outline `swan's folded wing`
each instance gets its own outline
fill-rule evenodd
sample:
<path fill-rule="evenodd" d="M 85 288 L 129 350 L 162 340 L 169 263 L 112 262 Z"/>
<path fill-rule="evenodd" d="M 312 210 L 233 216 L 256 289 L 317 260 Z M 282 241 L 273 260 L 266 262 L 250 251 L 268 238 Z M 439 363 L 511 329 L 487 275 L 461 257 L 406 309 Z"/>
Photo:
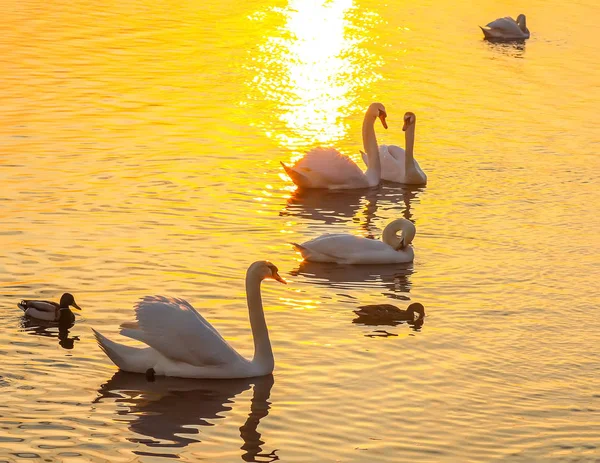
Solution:
<path fill-rule="evenodd" d="M 124 325 L 121 334 L 142 341 L 155 349 L 165 356 L 175 360 L 198 366 L 230 363 L 239 359 L 239 355 L 222 337 L 211 324 L 207 321 L 185 300 L 158 296 L 149 296 L 142 299 L 136 306 L 137 326 L 133 324 Z"/>
<path fill-rule="evenodd" d="M 364 173 L 356 164 L 353 160 L 348 157 L 343 155 L 333 148 L 316 148 L 310 151 L 293 166 L 294 170 L 308 177 L 316 177 L 325 185 L 345 184 L 359 181 L 364 179 Z"/>
<path fill-rule="evenodd" d="M 347 260 L 351 260 L 357 255 L 367 254 L 391 249 L 389 246 L 381 241 L 348 234 L 328 234 L 301 244 L 302 246 L 318 253 L 333 257 L 339 262 Z"/>
<path fill-rule="evenodd" d="M 501 18 L 495 20 L 491 22 L 487 25 L 490 29 L 494 29 L 502 32 L 511 34 L 522 35 L 523 33 L 519 27 L 515 20 L 509 17 Z"/>

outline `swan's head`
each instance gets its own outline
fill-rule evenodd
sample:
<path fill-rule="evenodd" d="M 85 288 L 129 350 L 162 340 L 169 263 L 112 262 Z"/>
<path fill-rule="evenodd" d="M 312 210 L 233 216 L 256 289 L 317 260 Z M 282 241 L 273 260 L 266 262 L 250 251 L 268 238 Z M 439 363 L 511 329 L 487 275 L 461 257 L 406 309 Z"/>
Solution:
<path fill-rule="evenodd" d="M 368 113 L 380 119 L 383 126 L 386 130 L 388 128 L 386 120 L 387 114 L 387 113 L 383 104 L 379 103 L 373 103 L 369 106 Z"/>
<path fill-rule="evenodd" d="M 382 236 L 382 241 L 398 251 L 403 250 L 411 244 L 416 234 L 416 229 L 413 223 L 407 219 L 401 218 L 393 221 L 388 224 L 383 231 Z M 398 232 L 401 232 L 401 237 L 398 236 Z"/>
<path fill-rule="evenodd" d="M 68 293 L 64 293 L 61 298 L 60 300 L 60 304 L 59 304 L 61 308 L 67 308 L 71 306 L 79 310 L 81 310 L 81 309 L 76 303 L 72 294 Z"/>
<path fill-rule="evenodd" d="M 425 314 L 424 306 L 422 304 L 418 303 L 412 303 L 408 306 L 407 311 L 407 313 L 412 314 L 414 320 L 414 314 L 417 312 L 418 316 L 417 320 L 420 320 L 424 318 Z"/>
<path fill-rule="evenodd" d="M 287 283 L 278 273 L 278 269 L 275 265 L 268 261 L 258 261 L 253 263 L 249 269 L 249 272 L 255 273 L 259 276 L 261 280 L 268 279 L 273 279 L 282 283 L 287 285 Z"/>
<path fill-rule="evenodd" d="M 401 130 L 405 131 L 411 126 L 413 126 L 416 122 L 416 116 L 414 113 L 410 112 L 406 112 L 404 116 L 404 122 L 403 129 Z"/>

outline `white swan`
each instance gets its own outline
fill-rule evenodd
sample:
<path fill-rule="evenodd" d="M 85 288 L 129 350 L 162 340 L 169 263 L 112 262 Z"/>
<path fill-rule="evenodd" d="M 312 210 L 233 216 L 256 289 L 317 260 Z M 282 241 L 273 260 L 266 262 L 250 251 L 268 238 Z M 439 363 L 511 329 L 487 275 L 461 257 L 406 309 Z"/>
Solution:
<path fill-rule="evenodd" d="M 519 14 L 516 21 L 511 17 L 499 18 L 487 24 L 486 28 L 479 26 L 484 33 L 485 39 L 503 41 L 510 40 L 522 40 L 530 38 L 530 33 L 526 25 L 526 18 L 524 14 Z"/>
<path fill-rule="evenodd" d="M 374 128 L 374 124 L 377 117 L 381 120 L 383 127 L 387 129 L 386 119 L 387 115 L 385 108 L 381 103 L 372 103 L 367 110 L 364 117 L 362 129 L 363 145 L 369 159 L 368 167 L 365 172 L 348 157 L 343 155 L 334 148 L 316 148 L 310 151 L 291 167 L 281 163 L 287 174 L 297 186 L 304 188 L 351 189 L 365 188 L 377 186 L 380 182 L 381 170 L 378 153 L 377 141 Z"/>
<path fill-rule="evenodd" d="M 410 112 L 406 112 L 404 116 L 404 125 L 402 130 L 405 132 L 405 141 L 406 151 L 400 147 L 395 145 L 379 145 L 379 155 L 381 167 L 381 179 L 394 182 L 412 185 L 423 185 L 427 183 L 427 177 L 414 158 L 414 145 L 415 139 L 416 117 L 414 113 Z M 361 154 L 366 165 L 368 165 L 368 156 L 361 150 Z"/>
<path fill-rule="evenodd" d="M 397 219 L 388 224 L 383 231 L 381 241 L 348 234 L 327 234 L 301 244 L 291 243 L 302 255 L 306 261 L 326 263 L 349 264 L 381 264 L 404 263 L 412 262 L 414 258 L 414 251 L 410 245 L 416 233 L 416 229 L 413 223 L 405 219 Z M 397 236 L 397 231 L 402 231 L 401 238 Z"/>
<path fill-rule="evenodd" d="M 261 280 L 269 278 L 286 283 L 279 275 L 277 267 L 266 261 L 257 261 L 249 267 L 246 276 L 246 289 L 250 323 L 253 335 L 255 351 L 253 359 L 248 360 L 235 351 L 210 323 L 203 318 L 190 304 L 183 300 L 156 296 L 146 297 L 138 303 L 135 310 L 137 321 L 123 324 L 121 334 L 145 343 L 150 347 L 140 348 L 128 346 L 111 341 L 98 332 L 93 330 L 100 346 L 108 356 L 121 370 L 138 373 L 146 373 L 147 377 L 153 378 L 154 374 L 167 376 L 214 379 L 221 378 L 246 378 L 270 374 L 274 367 L 274 359 L 263 310 L 260 289 Z"/>

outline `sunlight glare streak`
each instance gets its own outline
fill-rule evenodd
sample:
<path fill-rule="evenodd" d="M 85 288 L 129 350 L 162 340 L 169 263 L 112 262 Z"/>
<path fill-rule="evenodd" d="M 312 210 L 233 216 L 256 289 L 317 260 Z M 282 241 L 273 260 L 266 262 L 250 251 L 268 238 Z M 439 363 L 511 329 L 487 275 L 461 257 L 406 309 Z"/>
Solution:
<path fill-rule="evenodd" d="M 277 105 L 275 111 L 279 120 L 285 127 L 285 133 L 279 128 L 265 127 L 266 136 L 275 138 L 279 144 L 298 154 L 316 145 L 331 145 L 347 136 L 347 126 L 343 120 L 358 109 L 357 99 L 361 88 L 380 78 L 372 70 L 380 61 L 361 47 L 369 37 L 370 31 L 378 22 L 378 16 L 362 11 L 360 18 L 354 16 L 354 0 L 290 0 L 287 8 L 279 11 L 285 16 L 285 24 L 278 29 L 279 35 L 269 37 L 259 48 L 260 54 L 256 59 L 256 77 L 252 80 L 253 91 L 260 93 L 250 98 L 257 100 L 269 100 Z"/>

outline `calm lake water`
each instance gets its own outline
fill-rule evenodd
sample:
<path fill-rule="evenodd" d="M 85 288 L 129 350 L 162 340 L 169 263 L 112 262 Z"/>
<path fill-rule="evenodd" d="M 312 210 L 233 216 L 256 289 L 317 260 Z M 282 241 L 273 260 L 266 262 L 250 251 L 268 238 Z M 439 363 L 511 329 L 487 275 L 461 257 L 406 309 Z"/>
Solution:
<path fill-rule="evenodd" d="M 598 314 L 600 131 L 598 4 L 595 0 L 449 1 L 266 0 L 185 2 L 135 0 L 120 2 L 9 0 L 3 4 L 0 134 L 0 249 L 0 461 L 128 462 L 197 461 L 371 462 L 600 461 L 600 318 Z M 246 267 L 259 258 L 273 261 L 290 284 L 263 283 L 263 297 L 277 364 L 273 377 L 238 381 L 195 381 L 159 378 L 153 384 L 138 375 L 121 374 L 95 344 L 90 327 L 116 338 L 119 324 L 132 318 L 132 306 L 141 296 L 157 294 L 186 298 L 242 353 L 253 354 L 243 285 Z M 280 167 L 313 146 L 332 145 L 359 160 L 362 114 L 373 100 L 387 105 L 389 131 L 376 127 L 380 143 L 405 144 L 401 118 L 406 110 L 417 113 L 416 157 L 430 179 L 426 188 L 409 189 L 390 183 L 373 190 L 339 193 L 298 193 Z M 346 267 L 303 264 L 288 242 L 300 242 L 330 231 L 378 237 L 386 224 L 397 217 L 408 217 L 416 223 L 415 264 L 402 266 Z M 69 290 L 84 310 L 70 333 L 72 350 L 60 346 L 57 329 L 25 321 L 16 305 L 21 298 L 58 298 Z M 366 326 L 353 322 L 358 304 L 393 303 L 405 308 L 411 300 L 426 306 L 424 326 Z M 478 24 L 524 12 L 533 37 L 521 46 L 484 43 Z"/>

